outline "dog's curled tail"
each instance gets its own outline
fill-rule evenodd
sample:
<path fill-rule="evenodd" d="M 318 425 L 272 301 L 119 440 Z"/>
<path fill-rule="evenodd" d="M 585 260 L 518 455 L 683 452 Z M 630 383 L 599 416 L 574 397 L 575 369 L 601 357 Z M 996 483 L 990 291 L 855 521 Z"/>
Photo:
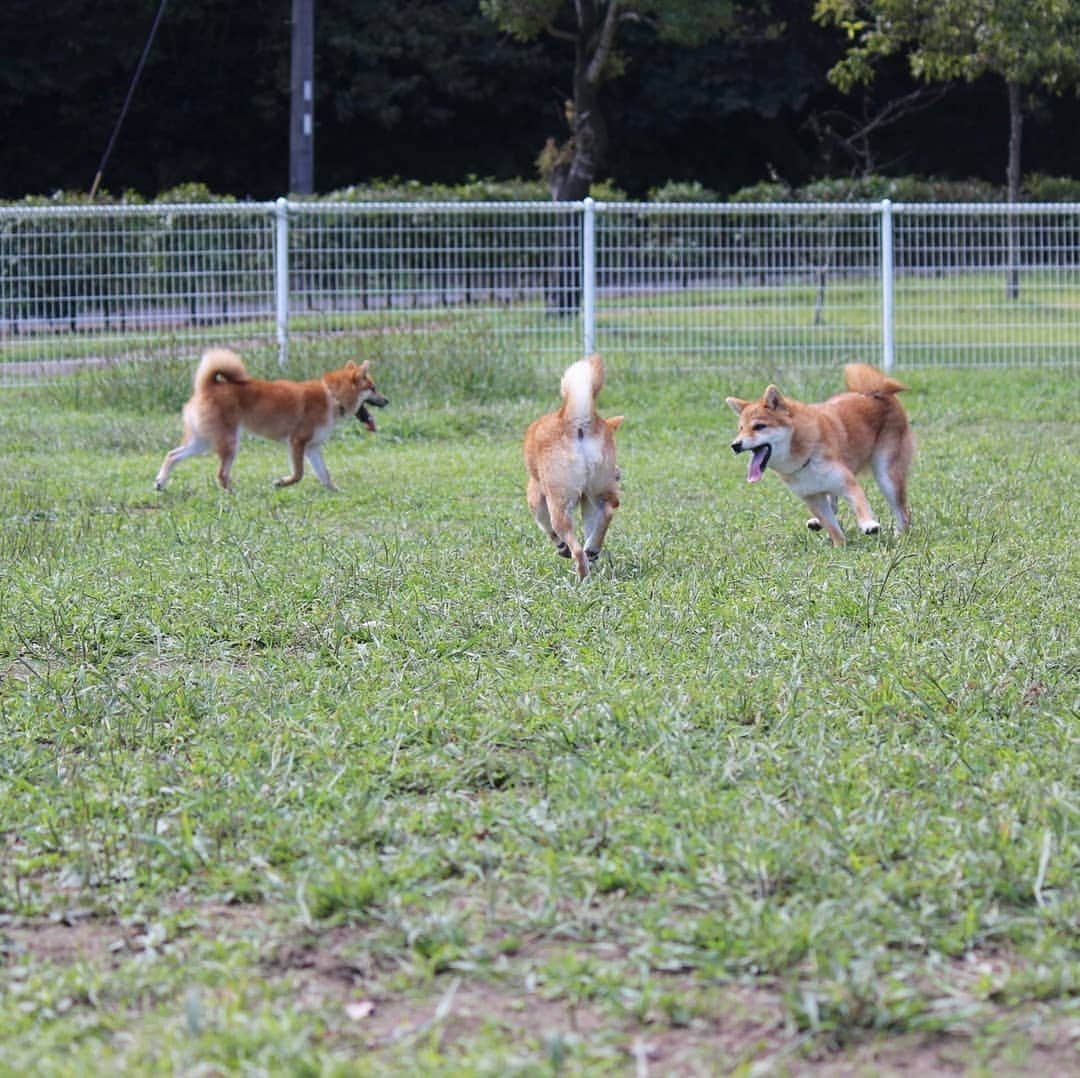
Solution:
<path fill-rule="evenodd" d="M 208 386 L 218 381 L 234 383 L 243 383 L 250 380 L 242 360 L 238 354 L 226 348 L 210 348 L 204 352 L 194 377 L 195 393 L 203 392 Z"/>
<path fill-rule="evenodd" d="M 602 358 L 597 353 L 573 363 L 565 372 L 561 380 L 560 388 L 564 403 L 565 412 L 568 418 L 587 419 L 592 415 L 595 399 L 604 384 L 604 370 Z"/>
<path fill-rule="evenodd" d="M 862 363 L 848 364 L 845 368 L 845 384 L 849 391 L 868 395 L 877 394 L 891 395 L 905 390 L 909 387 L 886 375 L 871 365 Z"/>

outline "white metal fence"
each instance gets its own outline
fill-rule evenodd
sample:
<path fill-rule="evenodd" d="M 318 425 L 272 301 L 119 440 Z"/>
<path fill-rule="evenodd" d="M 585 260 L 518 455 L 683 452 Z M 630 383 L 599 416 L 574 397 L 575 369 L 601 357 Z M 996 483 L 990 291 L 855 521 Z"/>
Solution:
<path fill-rule="evenodd" d="M 822 365 L 861 359 L 886 366 L 1048 364 L 1076 367 L 1080 353 L 1080 204 L 896 204 L 414 203 L 327 203 L 278 201 L 274 203 L 0 208 L 0 385 L 42 379 L 68 367 L 158 356 L 188 356 L 209 341 L 276 348 L 284 361 L 291 341 L 329 335 L 402 339 L 464 333 L 518 360 L 555 366 L 594 348 L 629 365 L 681 367 Z"/>

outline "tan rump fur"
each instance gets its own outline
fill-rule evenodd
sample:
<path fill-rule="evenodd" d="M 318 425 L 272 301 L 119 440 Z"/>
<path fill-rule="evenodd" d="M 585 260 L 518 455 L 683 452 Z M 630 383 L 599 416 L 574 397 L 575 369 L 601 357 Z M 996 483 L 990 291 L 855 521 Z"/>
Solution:
<path fill-rule="evenodd" d="M 230 489 L 230 475 L 242 429 L 289 445 L 292 473 L 275 481 L 278 486 L 292 485 L 302 478 L 305 456 L 325 488 L 335 489 L 322 458 L 321 447 L 341 419 L 354 414 L 374 431 L 374 424 L 365 406 L 385 407 L 386 398 L 377 393 L 366 362 L 358 365 L 352 361 L 320 378 L 299 382 L 282 379 L 266 381 L 249 377 L 241 357 L 227 348 L 208 348 L 195 371 L 193 395 L 182 409 L 184 432 L 182 444 L 167 453 L 154 483 L 158 490 L 164 489 L 173 468 L 180 460 L 212 450 L 219 456 L 218 480 L 224 489 Z"/>
<path fill-rule="evenodd" d="M 849 391 L 813 405 L 786 398 L 771 384 L 757 402 L 727 397 L 727 403 L 739 417 L 738 435 L 731 446 L 736 453 L 750 452 L 748 482 L 759 482 L 766 469 L 775 471 L 793 492 L 803 499 L 814 515 L 806 523 L 813 530 L 825 529 L 836 546 L 845 542 L 836 514 L 837 500 L 841 497 L 851 505 L 863 534 L 877 533 L 880 527 L 855 476 L 869 467 L 893 514 L 898 534 L 911 523 L 907 497 L 907 480 L 915 448 L 906 413 L 896 395 L 907 387 L 867 364 L 851 364 L 845 368 L 845 382 Z"/>
<path fill-rule="evenodd" d="M 596 414 L 595 399 L 604 383 L 604 368 L 600 355 L 592 355 L 571 365 L 561 379 L 562 408 L 535 421 L 526 430 L 523 456 L 528 477 L 526 499 L 539 527 L 552 540 L 559 554 L 573 558 L 579 579 L 584 579 L 600 552 L 615 509 L 619 506 L 618 473 L 615 457 L 614 433 L 623 421 L 622 415 L 607 420 Z M 584 532 L 584 545 L 576 537 L 573 514 L 580 506 Z"/>

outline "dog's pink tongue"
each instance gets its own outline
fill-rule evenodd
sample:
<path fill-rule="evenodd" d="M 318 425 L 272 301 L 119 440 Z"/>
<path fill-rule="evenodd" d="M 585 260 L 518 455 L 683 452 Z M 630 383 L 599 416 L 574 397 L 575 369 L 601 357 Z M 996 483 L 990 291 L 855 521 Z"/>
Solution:
<path fill-rule="evenodd" d="M 757 482 L 763 477 L 764 471 L 764 462 L 766 455 L 766 447 L 760 447 L 753 450 L 748 469 L 747 481 L 751 483 Z"/>

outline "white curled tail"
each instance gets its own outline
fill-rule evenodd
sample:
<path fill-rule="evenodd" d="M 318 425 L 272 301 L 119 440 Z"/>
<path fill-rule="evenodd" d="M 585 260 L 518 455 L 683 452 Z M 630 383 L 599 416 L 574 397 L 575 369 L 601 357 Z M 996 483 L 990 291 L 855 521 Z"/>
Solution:
<path fill-rule="evenodd" d="M 599 355 L 595 354 L 574 363 L 566 370 L 561 381 L 561 392 L 564 402 L 564 415 L 567 420 L 588 423 L 594 412 L 594 400 L 604 383 L 604 371 L 602 359 Z"/>

